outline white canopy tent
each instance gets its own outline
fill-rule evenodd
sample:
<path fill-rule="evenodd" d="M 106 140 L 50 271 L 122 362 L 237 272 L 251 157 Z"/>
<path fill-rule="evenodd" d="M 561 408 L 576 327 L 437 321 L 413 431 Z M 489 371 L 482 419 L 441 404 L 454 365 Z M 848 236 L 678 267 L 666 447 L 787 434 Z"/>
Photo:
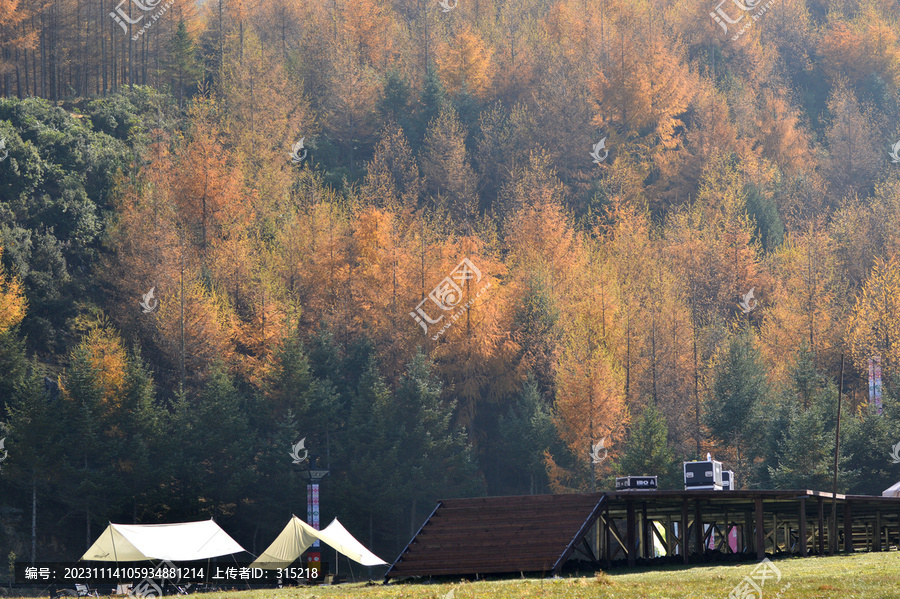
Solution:
<path fill-rule="evenodd" d="M 885 497 L 900 497 L 900 481 L 887 489 L 883 491 L 882 496 Z"/>
<path fill-rule="evenodd" d="M 365 566 L 373 566 L 388 565 L 385 561 L 380 558 L 370 551 L 349 533 L 336 518 L 320 532 L 330 538 L 334 542 L 324 541 L 339 552 Z M 359 560 L 353 557 L 350 552 L 361 555 Z"/>
<path fill-rule="evenodd" d="M 271 544 L 251 566 L 272 569 L 285 567 L 294 561 L 318 539 L 352 560 L 366 566 L 388 565 L 357 541 L 336 519 L 327 527 L 320 532 L 297 517 L 292 515 L 291 520 Z"/>
<path fill-rule="evenodd" d="M 186 561 L 200 560 L 243 552 L 243 548 L 212 520 L 206 521 L 148 525 L 127 525 L 111 523 L 80 559 L 92 561 L 134 561 L 155 560 Z"/>

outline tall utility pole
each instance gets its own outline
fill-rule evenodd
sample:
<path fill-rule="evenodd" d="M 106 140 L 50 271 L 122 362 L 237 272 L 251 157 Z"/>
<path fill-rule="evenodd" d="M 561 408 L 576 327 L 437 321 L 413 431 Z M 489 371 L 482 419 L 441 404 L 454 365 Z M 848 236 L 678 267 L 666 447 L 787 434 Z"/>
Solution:
<path fill-rule="evenodd" d="M 186 371 L 185 364 L 185 338 L 184 315 L 184 239 L 182 230 L 181 237 L 181 258 L 180 281 L 180 311 L 181 345 L 181 389 L 184 390 L 185 386 Z"/>
<path fill-rule="evenodd" d="M 330 472 L 326 469 L 316 469 L 317 456 L 311 454 L 307 463 L 307 470 L 300 473 L 307 482 L 307 523 L 316 530 L 320 530 L 320 511 L 319 486 L 322 479 Z M 310 577 L 321 580 L 323 576 L 321 568 L 321 545 L 317 538 L 307 553 L 307 565 L 310 570 L 315 569 L 319 574 Z"/>
<path fill-rule="evenodd" d="M 841 412 L 843 381 L 844 363 L 844 355 L 842 351 L 841 359 L 840 378 L 837 412 L 837 419 L 835 437 L 835 448 L 834 452 L 832 498 L 831 529 L 832 534 L 830 545 L 830 553 L 833 554 L 837 552 L 837 523 L 836 502 L 839 450 L 839 439 L 841 419 Z"/>

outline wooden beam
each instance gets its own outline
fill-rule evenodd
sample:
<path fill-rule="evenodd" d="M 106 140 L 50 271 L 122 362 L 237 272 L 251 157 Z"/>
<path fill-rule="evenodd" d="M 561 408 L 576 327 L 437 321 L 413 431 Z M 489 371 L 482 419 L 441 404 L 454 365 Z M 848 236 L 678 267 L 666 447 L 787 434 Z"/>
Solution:
<path fill-rule="evenodd" d="M 636 540 L 635 535 L 636 519 L 634 501 L 630 498 L 626 500 L 626 516 L 627 564 L 630 568 L 636 565 L 636 559 L 635 552 Z"/>
<path fill-rule="evenodd" d="M 617 546 L 615 551 L 610 554 L 610 559 L 613 560 L 618 553 L 620 549 L 627 555 L 628 553 L 626 545 L 626 542 L 622 540 L 622 536 L 617 527 L 614 519 L 607 520 L 609 526 L 609 530 L 617 542 Z"/>
<path fill-rule="evenodd" d="M 755 498 L 755 542 L 757 559 L 761 561 L 765 558 L 765 545 L 764 526 L 763 503 L 761 498 Z"/>
<path fill-rule="evenodd" d="M 652 535 L 648 528 L 647 504 L 645 500 L 642 504 L 642 517 L 641 522 L 642 528 L 641 543 L 642 549 L 641 553 L 642 557 L 647 558 L 652 557 L 650 550 L 651 546 L 653 546 L 652 539 Z"/>
<path fill-rule="evenodd" d="M 655 535 L 659 539 L 665 550 L 667 557 L 669 554 L 669 545 L 666 538 L 663 537 L 655 525 L 654 521 L 649 521 L 649 525 L 651 533 L 651 538 L 652 546 L 655 547 L 655 543 L 652 539 L 652 535 Z"/>
<path fill-rule="evenodd" d="M 606 559 L 607 568 L 611 568 L 612 561 L 610 551 L 610 518 L 609 503 L 607 500 L 605 507 L 604 516 L 603 518 L 605 526 L 604 547 L 604 556 Z"/>
<path fill-rule="evenodd" d="M 882 551 L 882 533 L 881 510 L 876 511 L 874 544 L 873 550 L 878 552 Z"/>
<path fill-rule="evenodd" d="M 730 540 L 729 517 L 727 504 L 724 511 L 724 552 L 726 555 L 731 552 L 730 547 Z"/>
<path fill-rule="evenodd" d="M 746 511 L 744 515 L 744 525 L 742 533 L 744 543 L 744 547 L 743 551 L 746 553 L 751 553 L 755 551 L 756 542 L 755 541 L 753 518 L 752 512 Z"/>
<path fill-rule="evenodd" d="M 688 545 L 688 502 L 687 498 L 683 498 L 682 501 L 680 532 L 679 544 L 683 559 L 684 564 L 689 564 Z"/>
<path fill-rule="evenodd" d="M 699 498 L 695 502 L 695 518 L 694 520 L 695 534 L 698 550 L 698 557 L 702 558 L 705 553 L 701 506 Z"/>
<path fill-rule="evenodd" d="M 403 551 L 395 560 L 385 575 L 385 583 L 387 582 L 388 578 L 402 560 L 404 555 L 410 551 L 410 548 L 415 541 L 417 536 L 421 533 L 425 526 L 429 524 L 431 520 L 442 506 L 442 502 L 438 501 L 434 509 L 407 545 Z"/>
<path fill-rule="evenodd" d="M 844 551 L 850 553 L 854 551 L 852 532 L 852 524 L 851 503 L 848 497 L 844 502 L 843 516 L 844 520 Z"/>
<path fill-rule="evenodd" d="M 609 501 L 606 495 L 602 495 L 578 531 L 568 544 L 566 548 L 557 560 L 552 569 L 552 575 L 557 575 L 561 570 L 563 565 L 574 550 L 578 543 L 586 537 L 593 525 L 600 516 L 603 508 Z"/>
<path fill-rule="evenodd" d="M 799 501 L 800 502 L 799 511 L 799 517 L 800 557 L 808 557 L 807 542 L 807 527 L 806 504 L 806 497 L 801 497 Z"/>
<path fill-rule="evenodd" d="M 601 566 L 586 536 L 581 540 L 581 544 L 575 548 L 573 552 L 579 552 L 591 562 L 593 566 L 597 567 Z"/>
<path fill-rule="evenodd" d="M 673 523 L 671 515 L 666 516 L 665 532 L 666 542 L 665 540 L 666 552 L 666 556 L 671 557 L 673 553 L 673 549 L 677 543 L 677 536 L 674 535 L 673 527 Z M 676 539 L 674 544 L 671 539 Z"/>
<path fill-rule="evenodd" d="M 818 511 L 818 521 L 819 547 L 818 551 L 819 555 L 825 555 L 825 533 L 824 512 L 823 497 L 817 497 Z"/>
<path fill-rule="evenodd" d="M 706 526 L 708 526 L 703 535 L 703 544 L 706 551 L 710 548 L 708 548 L 710 537 L 714 537 L 712 538 L 715 539 L 715 534 L 717 531 L 717 525 L 715 522 L 711 522 Z"/>

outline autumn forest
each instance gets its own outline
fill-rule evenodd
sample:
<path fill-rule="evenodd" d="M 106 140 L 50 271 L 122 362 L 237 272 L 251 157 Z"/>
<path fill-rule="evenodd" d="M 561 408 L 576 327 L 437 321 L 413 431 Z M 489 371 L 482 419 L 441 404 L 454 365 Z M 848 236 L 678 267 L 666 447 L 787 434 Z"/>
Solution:
<path fill-rule="evenodd" d="M 738 487 L 830 490 L 839 396 L 842 400 L 838 490 L 877 495 L 900 478 L 890 453 L 900 433 L 900 0 L 683 1 L 611 0 L 172 0 L 0 0 L 0 432 L 7 456 L 0 464 L 0 554 L 48 560 L 77 558 L 108 522 L 155 523 L 213 517 L 250 551 L 261 551 L 293 513 L 306 514 L 305 484 L 289 453 L 301 437 L 319 466 L 331 471 L 322 484 L 322 523 L 334 518 L 390 562 L 442 497 L 607 490 L 616 475 L 659 475 L 661 488 L 681 488 L 681 462 L 711 453 L 735 471 Z M 870 364 L 881 368 L 881 386 L 869 385 Z"/>

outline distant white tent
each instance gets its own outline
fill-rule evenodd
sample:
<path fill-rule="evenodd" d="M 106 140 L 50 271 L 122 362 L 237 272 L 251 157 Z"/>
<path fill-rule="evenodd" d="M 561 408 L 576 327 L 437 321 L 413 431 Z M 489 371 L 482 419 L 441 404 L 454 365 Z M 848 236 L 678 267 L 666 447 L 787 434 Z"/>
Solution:
<path fill-rule="evenodd" d="M 293 562 L 318 539 L 352 560 L 367 566 L 388 565 L 368 550 L 347 531 L 336 518 L 327 528 L 321 531 L 315 529 L 294 515 L 287 525 L 271 544 L 251 566 L 272 569 L 284 567 Z"/>
<path fill-rule="evenodd" d="M 195 522 L 148 525 L 127 525 L 111 523 L 82 557 L 81 560 L 100 561 L 133 561 L 156 560 L 183 561 L 202 560 L 246 551 L 212 520 Z"/>
<path fill-rule="evenodd" d="M 333 542 L 326 541 L 330 546 L 339 552 L 365 566 L 373 566 L 388 565 L 385 561 L 380 558 L 370 551 L 349 533 L 336 518 L 325 528 L 320 532 L 330 538 Z M 353 557 L 350 552 L 360 555 L 360 559 Z M 334 542 L 340 543 L 340 546 L 334 544 Z"/>
<path fill-rule="evenodd" d="M 882 497 L 900 497 L 900 482 L 898 482 L 884 491 L 883 490 Z"/>

